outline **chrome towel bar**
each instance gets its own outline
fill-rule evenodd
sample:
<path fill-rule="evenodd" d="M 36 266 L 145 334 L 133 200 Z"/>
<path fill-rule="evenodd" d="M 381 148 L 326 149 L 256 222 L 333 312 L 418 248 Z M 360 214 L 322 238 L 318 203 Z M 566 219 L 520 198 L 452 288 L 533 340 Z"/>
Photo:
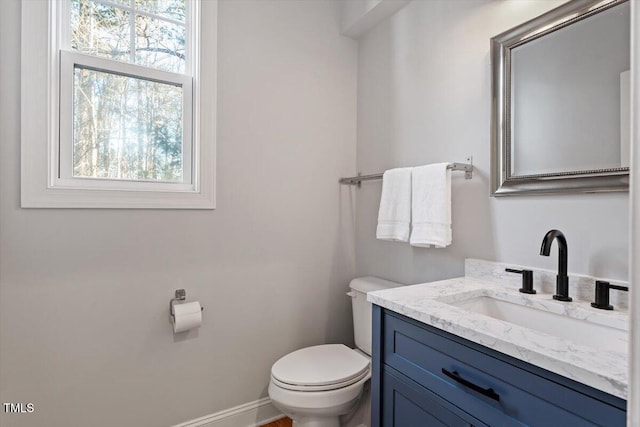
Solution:
<path fill-rule="evenodd" d="M 360 175 L 352 177 L 340 178 L 339 181 L 340 184 L 355 185 L 361 186 L 360 185 L 362 181 L 375 180 L 382 179 L 383 175 L 382 173 L 377 174 L 365 175 Z M 453 171 L 465 171 L 465 179 L 472 179 L 473 171 L 473 161 L 472 157 L 468 157 L 467 160 L 468 163 L 450 163 L 447 168 Z"/>

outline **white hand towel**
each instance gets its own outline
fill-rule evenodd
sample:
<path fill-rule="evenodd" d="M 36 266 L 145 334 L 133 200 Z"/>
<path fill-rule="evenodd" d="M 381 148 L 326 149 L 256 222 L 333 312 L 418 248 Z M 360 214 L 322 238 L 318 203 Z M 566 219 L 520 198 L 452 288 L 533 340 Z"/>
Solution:
<path fill-rule="evenodd" d="M 442 248 L 450 244 L 452 240 L 451 221 L 451 172 L 448 168 L 448 163 L 439 163 L 413 168 L 412 173 L 412 230 L 410 240 L 411 246 L 428 247 L 432 245 Z"/>
<path fill-rule="evenodd" d="M 411 216 L 411 172 L 412 168 L 398 168 L 385 171 L 383 175 L 382 191 L 378 217 L 378 223 L 376 235 L 378 239 L 384 240 L 406 242 L 409 240 Z"/>

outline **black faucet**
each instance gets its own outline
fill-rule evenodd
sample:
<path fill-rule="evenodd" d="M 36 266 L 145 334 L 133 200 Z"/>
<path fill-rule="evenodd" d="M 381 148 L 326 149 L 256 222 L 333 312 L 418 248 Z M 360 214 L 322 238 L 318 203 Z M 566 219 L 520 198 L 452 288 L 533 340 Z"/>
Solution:
<path fill-rule="evenodd" d="M 540 255 L 549 256 L 552 242 L 557 239 L 559 251 L 559 257 L 558 272 L 556 282 L 556 293 L 552 298 L 561 301 L 572 301 L 572 299 L 569 295 L 569 290 L 568 288 L 569 282 L 567 274 L 568 252 L 566 239 L 563 233 L 558 230 L 549 230 L 543 239 L 540 251 Z"/>
<path fill-rule="evenodd" d="M 506 268 L 504 271 L 518 274 L 522 274 L 522 286 L 519 290 L 519 292 L 529 294 L 536 294 L 536 290 L 533 289 L 533 271 L 525 269 L 517 270 L 519 269 Z"/>
<path fill-rule="evenodd" d="M 608 282 L 604 281 L 596 281 L 595 292 L 595 302 L 591 302 L 591 306 L 595 308 L 607 310 L 613 310 L 614 307 L 609 303 L 610 299 L 609 290 L 612 289 L 629 292 L 629 288 L 625 286 L 613 285 Z"/>

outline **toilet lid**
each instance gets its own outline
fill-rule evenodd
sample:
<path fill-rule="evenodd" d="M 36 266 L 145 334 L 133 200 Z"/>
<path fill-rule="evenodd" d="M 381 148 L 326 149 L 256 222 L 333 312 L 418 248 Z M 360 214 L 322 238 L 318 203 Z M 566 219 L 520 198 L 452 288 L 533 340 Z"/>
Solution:
<path fill-rule="evenodd" d="M 271 372 L 273 378 L 279 383 L 283 385 L 320 387 L 324 389 L 327 385 L 333 388 L 339 385 L 356 381 L 366 376 L 369 370 L 369 359 L 348 347 L 341 344 L 329 344 L 304 348 L 293 352 L 279 359 L 273 366 Z"/>

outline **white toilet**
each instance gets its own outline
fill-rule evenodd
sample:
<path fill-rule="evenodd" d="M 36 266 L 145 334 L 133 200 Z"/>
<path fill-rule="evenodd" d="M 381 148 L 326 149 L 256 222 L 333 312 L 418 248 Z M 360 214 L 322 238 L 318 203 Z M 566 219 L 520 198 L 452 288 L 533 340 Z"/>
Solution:
<path fill-rule="evenodd" d="M 273 364 L 271 371 L 271 378 L 268 391 L 273 404 L 281 411 L 292 419 L 294 427 L 340 427 L 340 417 L 353 413 L 363 401 L 362 397 L 365 384 L 371 377 L 370 366 L 372 331 L 372 306 L 366 299 L 366 292 L 402 286 L 399 284 L 373 277 L 364 277 L 352 280 L 350 284 L 351 291 L 347 295 L 352 297 L 354 336 L 357 349 L 353 349 L 341 344 L 328 344 L 304 348 L 286 355 Z"/>

